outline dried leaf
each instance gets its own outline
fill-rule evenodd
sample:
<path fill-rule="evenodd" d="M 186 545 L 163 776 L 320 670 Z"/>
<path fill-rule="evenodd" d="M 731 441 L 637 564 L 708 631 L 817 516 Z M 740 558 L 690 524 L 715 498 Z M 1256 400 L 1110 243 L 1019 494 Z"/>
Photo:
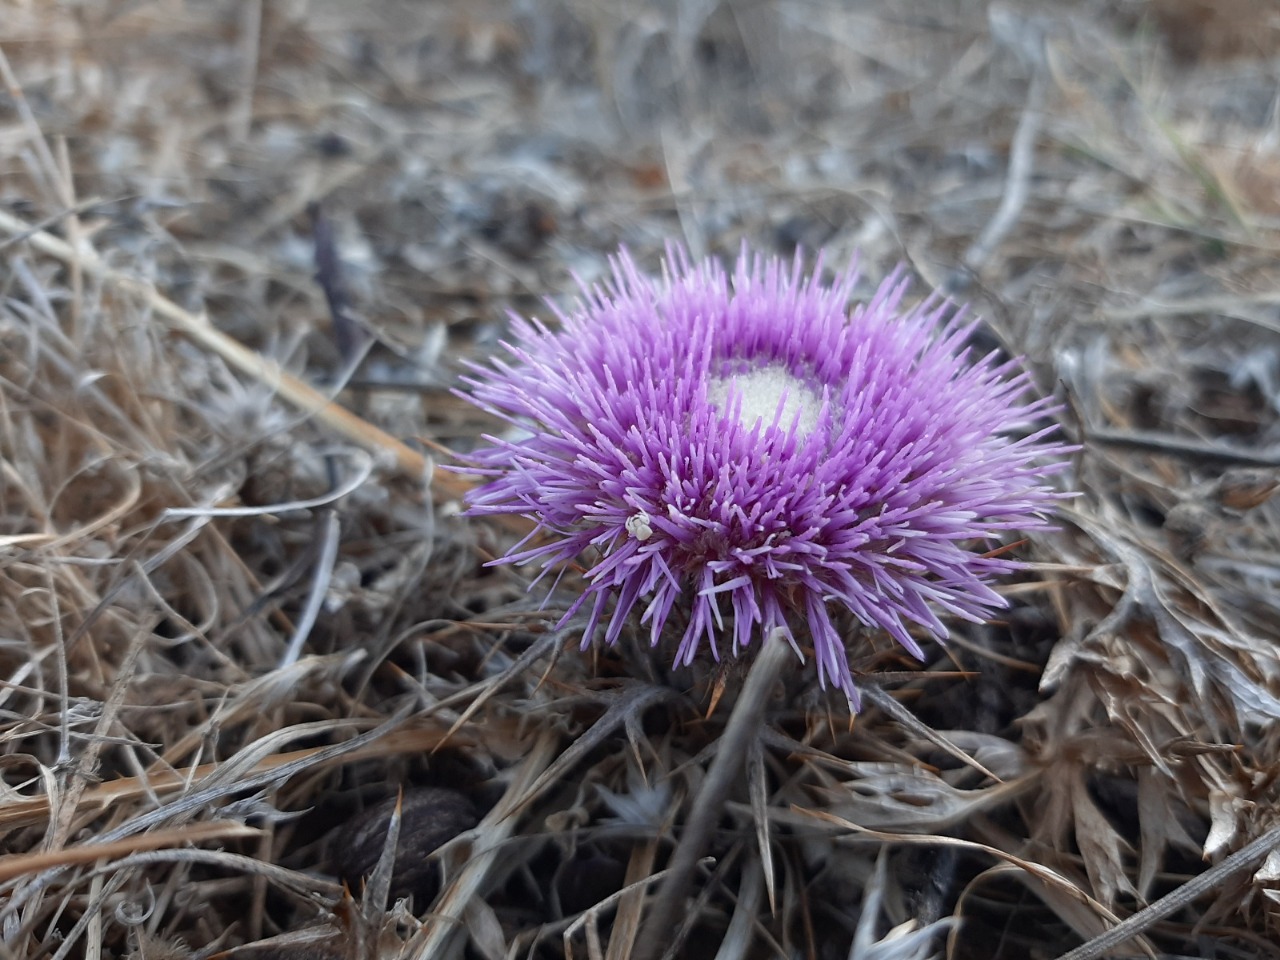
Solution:
<path fill-rule="evenodd" d="M 1136 892 L 1125 870 L 1123 854 L 1131 851 L 1131 847 L 1114 828 L 1092 800 L 1082 774 L 1072 778 L 1071 803 L 1076 840 L 1092 887 L 1099 900 L 1109 907 L 1114 906 L 1118 894 L 1122 893 L 1132 895 Z"/>

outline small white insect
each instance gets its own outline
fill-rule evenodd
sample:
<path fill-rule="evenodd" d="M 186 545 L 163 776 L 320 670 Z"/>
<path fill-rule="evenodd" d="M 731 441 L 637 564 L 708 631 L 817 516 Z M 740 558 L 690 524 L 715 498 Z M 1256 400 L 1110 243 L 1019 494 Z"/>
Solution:
<path fill-rule="evenodd" d="M 645 511 L 640 511 L 626 519 L 625 524 L 626 531 L 638 541 L 643 542 L 649 539 L 653 533 L 650 523 L 650 517 Z"/>

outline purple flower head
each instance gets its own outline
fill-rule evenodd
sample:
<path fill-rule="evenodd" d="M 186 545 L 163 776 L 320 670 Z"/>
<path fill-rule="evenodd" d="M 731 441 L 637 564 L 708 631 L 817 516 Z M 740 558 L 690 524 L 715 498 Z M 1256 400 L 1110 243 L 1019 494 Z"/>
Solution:
<path fill-rule="evenodd" d="M 939 612 L 974 621 L 1007 604 L 987 584 L 1019 563 L 982 553 L 1006 530 L 1042 528 L 1059 493 L 1045 482 L 1069 449 L 1034 426 L 1053 401 L 1028 399 L 1029 379 L 1016 363 L 970 357 L 963 345 L 974 324 L 938 297 L 903 309 L 906 280 L 895 272 L 867 303 L 848 308 L 858 275 L 852 266 L 829 285 L 802 275 L 801 264 L 741 254 L 731 276 L 714 260 L 694 265 L 681 249 L 671 248 L 660 280 L 643 275 L 625 252 L 613 260 L 609 284 L 589 289 L 553 332 L 538 321 L 513 318 L 517 344 L 504 346 L 510 355 L 468 379 L 475 403 L 515 428 L 475 455 L 475 472 L 488 479 L 470 494 L 470 514 L 523 514 L 537 529 L 498 562 L 556 565 L 585 556 L 588 587 L 564 619 L 591 600 L 584 648 L 616 597 L 604 639 L 612 644 L 637 604 L 655 645 L 676 608 L 688 611 L 676 663 L 689 664 L 705 640 L 716 658 L 725 637 L 736 654 L 758 636 L 783 635 L 800 651 L 792 629 L 805 623 L 820 673 L 856 701 L 846 645 L 830 613 L 842 606 L 866 626 L 882 628 L 919 659 L 923 653 L 906 626 L 912 622 L 940 640 L 948 635 Z"/>

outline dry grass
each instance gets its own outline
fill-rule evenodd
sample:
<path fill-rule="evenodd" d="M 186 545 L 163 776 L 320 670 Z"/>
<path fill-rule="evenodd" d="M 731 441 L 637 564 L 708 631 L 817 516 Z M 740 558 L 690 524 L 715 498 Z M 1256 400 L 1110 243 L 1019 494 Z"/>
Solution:
<path fill-rule="evenodd" d="M 1269 499 L 1280 465 L 1280 159 L 1274 23 L 1240 33 L 1255 4 L 1028 3 L 675 0 L 642 8 L 620 0 L 479 0 L 465 4 L 283 0 L 0 3 L 0 598 L 0 956 L 20 958 L 640 958 L 972 958 L 1280 955 L 1280 765 L 1280 513 Z M 449 392 L 462 358 L 490 353 L 507 309 L 533 311 L 598 273 L 619 242 L 650 263 L 670 236 L 702 252 L 827 246 L 838 259 L 858 247 L 871 276 L 906 258 L 927 283 L 960 292 L 988 317 L 991 342 L 1027 356 L 1040 384 L 1070 401 L 1066 429 L 1083 441 L 1062 529 L 1019 548 L 1037 567 L 1004 588 L 1011 612 L 914 664 L 872 635 L 853 648 L 868 705 L 855 723 L 808 671 L 788 667 L 772 684 L 706 663 L 678 672 L 633 641 L 580 655 L 573 632 L 551 630 L 574 588 L 569 577 L 544 610 L 519 572 L 482 566 L 519 532 L 459 517 L 462 480 L 433 468 L 490 426 Z"/>

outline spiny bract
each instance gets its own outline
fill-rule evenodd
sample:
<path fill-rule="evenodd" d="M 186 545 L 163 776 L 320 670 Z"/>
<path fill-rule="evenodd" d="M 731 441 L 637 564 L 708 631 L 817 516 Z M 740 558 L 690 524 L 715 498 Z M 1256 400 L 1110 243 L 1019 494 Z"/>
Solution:
<path fill-rule="evenodd" d="M 660 279 L 643 275 L 625 251 L 613 259 L 611 281 L 587 290 L 570 312 L 557 311 L 559 329 L 517 317 L 508 355 L 467 379 L 475 404 L 513 426 L 474 456 L 472 471 L 487 479 L 470 494 L 470 514 L 522 514 L 536 522 L 535 532 L 498 562 L 557 564 L 586 557 L 587 588 L 564 619 L 591 600 L 584 648 L 616 596 L 604 639 L 613 643 L 638 602 L 655 645 L 676 608 L 687 614 L 676 662 L 689 664 L 705 639 L 717 659 L 728 612 L 735 655 L 756 637 L 785 636 L 798 651 L 810 641 L 822 683 L 828 678 L 856 701 L 845 642 L 831 616 L 832 605 L 844 606 L 866 626 L 882 628 L 918 658 L 923 654 L 906 627 L 910 621 L 941 640 L 948 635 L 937 611 L 976 621 L 1006 604 L 987 584 L 1019 563 L 982 553 L 1007 530 L 1042 528 L 1059 492 L 1045 482 L 1070 448 L 1048 438 L 1055 428 L 1036 425 L 1053 408 L 1051 400 L 1028 398 L 1029 380 L 1017 363 L 970 357 L 964 343 L 974 324 L 938 297 L 908 309 L 901 306 L 907 283 L 898 271 L 865 303 L 848 308 L 858 277 L 853 265 L 829 284 L 804 277 L 801 263 L 741 254 L 731 276 L 714 260 L 694 264 L 680 248 L 670 248 Z"/>

